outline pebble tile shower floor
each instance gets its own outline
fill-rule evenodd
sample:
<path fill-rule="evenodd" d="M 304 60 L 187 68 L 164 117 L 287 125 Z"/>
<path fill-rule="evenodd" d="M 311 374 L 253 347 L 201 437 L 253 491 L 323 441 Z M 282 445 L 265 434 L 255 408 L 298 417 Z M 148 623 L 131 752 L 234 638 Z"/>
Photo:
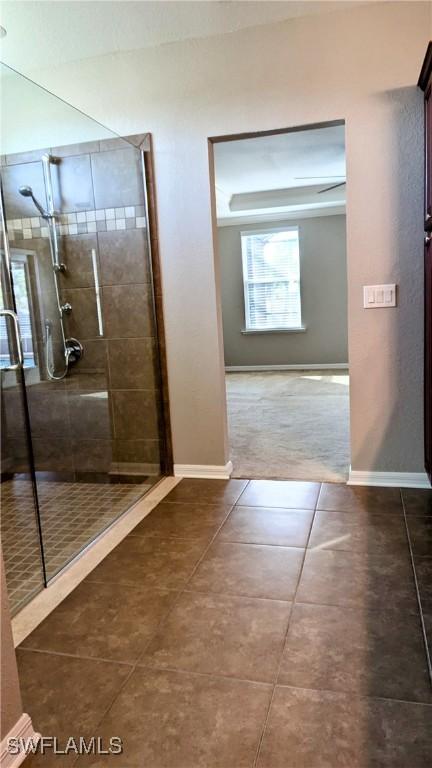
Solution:
<path fill-rule="evenodd" d="M 45 556 L 48 578 L 55 574 L 118 516 L 139 499 L 151 486 L 144 484 L 113 484 L 44 482 L 38 482 L 38 493 L 40 504 Z M 27 599 L 41 588 L 42 577 L 38 549 L 32 486 L 27 480 L 11 480 L 1 484 L 0 488 L 2 505 L 1 520 L 1 533 L 8 545 L 4 553 L 9 600 L 13 612 Z"/>
<path fill-rule="evenodd" d="M 432 764 L 432 694 L 422 622 L 432 613 L 427 590 L 417 593 L 412 562 L 431 560 L 432 492 L 371 488 L 304 482 L 183 480 L 22 643 L 17 652 L 24 706 L 37 730 L 64 743 L 69 736 L 100 736 L 106 745 L 111 735 L 123 739 L 123 754 L 77 757 L 76 765 L 163 768 L 423 768 Z M 59 765 L 63 758 L 50 754 L 28 757 L 28 766 Z"/>

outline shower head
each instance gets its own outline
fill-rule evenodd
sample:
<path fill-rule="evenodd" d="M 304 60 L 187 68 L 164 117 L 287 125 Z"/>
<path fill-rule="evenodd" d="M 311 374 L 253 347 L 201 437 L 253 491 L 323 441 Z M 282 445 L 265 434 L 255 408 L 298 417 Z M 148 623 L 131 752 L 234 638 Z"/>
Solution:
<path fill-rule="evenodd" d="M 19 193 L 24 197 L 31 197 L 35 206 L 43 218 L 47 218 L 47 212 L 43 209 L 42 205 L 38 202 L 34 195 L 31 187 L 27 185 L 19 187 Z"/>
<path fill-rule="evenodd" d="M 19 189 L 19 193 L 23 196 L 27 197 L 29 196 L 33 196 L 32 188 L 29 186 L 21 186 Z"/>

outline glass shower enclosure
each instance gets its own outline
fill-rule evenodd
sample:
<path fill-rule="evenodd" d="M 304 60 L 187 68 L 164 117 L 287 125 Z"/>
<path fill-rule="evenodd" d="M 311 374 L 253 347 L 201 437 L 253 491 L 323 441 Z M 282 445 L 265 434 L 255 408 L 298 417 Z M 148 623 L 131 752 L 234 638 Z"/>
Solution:
<path fill-rule="evenodd" d="M 41 589 L 114 520 L 139 500 L 170 468 L 167 413 L 160 345 L 163 330 L 154 273 L 156 232 L 149 225 L 149 196 L 150 138 L 147 134 L 122 138 L 5 65 L 1 66 L 1 266 L 0 357 L 1 393 L 1 529 L 9 597 L 13 613 Z"/>

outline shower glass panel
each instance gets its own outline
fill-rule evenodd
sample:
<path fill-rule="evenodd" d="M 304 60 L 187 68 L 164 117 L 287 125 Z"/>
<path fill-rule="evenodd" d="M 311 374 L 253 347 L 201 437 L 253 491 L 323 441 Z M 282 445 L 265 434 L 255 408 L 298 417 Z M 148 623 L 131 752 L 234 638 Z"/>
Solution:
<path fill-rule="evenodd" d="M 1 438 L 1 494 L 2 512 L 0 520 L 4 559 L 10 602 L 16 609 L 43 588 L 45 582 L 40 537 L 40 531 L 25 387 L 20 355 L 23 355 L 24 365 L 31 355 L 26 349 L 25 341 L 20 345 L 17 333 L 16 316 L 26 311 L 25 298 L 20 261 L 13 260 L 2 230 L 1 238 L 0 327 Z M 0 214 L 4 210 L 0 202 Z"/>
<path fill-rule="evenodd" d="M 12 301 L 19 315 L 23 365 L 14 378 L 21 379 L 28 423 L 28 447 L 34 466 L 23 466 L 23 448 L 11 441 L 7 448 L 11 469 L 2 473 L 2 517 L 6 520 L 9 512 L 8 495 L 17 496 L 18 483 L 36 484 L 36 519 L 41 529 L 41 547 L 35 547 L 39 560 L 43 557 L 47 582 L 120 515 L 141 498 L 163 474 L 166 463 L 165 434 L 145 176 L 145 153 L 150 150 L 147 135 L 122 138 L 4 65 L 1 72 L 2 95 L 1 170 L 10 265 L 7 271 L 13 284 Z M 3 546 L 5 550 L 20 537 L 13 527 L 5 532 Z M 1 354 L 8 356 L 8 325 L 3 321 Z M 9 419 L 11 409 L 10 398 L 2 397 L 2 418 Z M 17 526 L 25 512 L 18 511 Z"/>

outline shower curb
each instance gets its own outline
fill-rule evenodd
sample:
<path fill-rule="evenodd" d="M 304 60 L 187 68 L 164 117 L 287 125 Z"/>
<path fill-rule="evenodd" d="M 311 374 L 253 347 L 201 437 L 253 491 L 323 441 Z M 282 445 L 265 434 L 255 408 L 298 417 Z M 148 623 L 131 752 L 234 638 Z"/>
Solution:
<path fill-rule="evenodd" d="M 15 615 L 12 620 L 12 632 L 15 647 L 19 646 L 23 641 L 94 569 L 159 503 L 180 481 L 180 477 L 165 477 L 156 486 L 118 518 L 81 552 L 40 592 Z"/>

